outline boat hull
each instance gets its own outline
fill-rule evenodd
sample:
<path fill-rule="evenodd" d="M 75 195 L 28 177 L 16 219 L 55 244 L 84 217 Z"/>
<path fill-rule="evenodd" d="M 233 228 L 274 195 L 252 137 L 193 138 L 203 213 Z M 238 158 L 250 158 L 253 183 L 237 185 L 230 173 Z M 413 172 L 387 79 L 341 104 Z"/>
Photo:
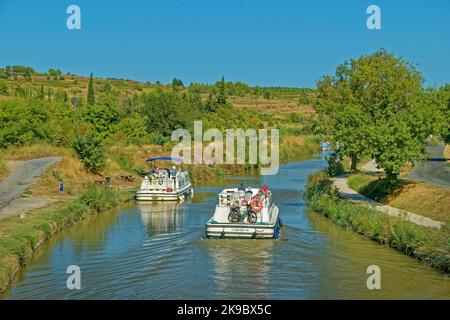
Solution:
<path fill-rule="evenodd" d="M 193 193 L 193 190 L 191 186 L 187 186 L 189 187 L 183 189 L 183 190 L 172 192 L 167 192 L 163 191 L 159 192 L 155 191 L 145 191 L 147 190 L 142 191 L 142 190 L 137 192 L 134 198 L 138 201 L 175 201 L 182 200 Z"/>
<path fill-rule="evenodd" d="M 244 239 L 278 239 L 281 227 L 281 222 L 280 222 L 278 209 L 275 205 L 275 213 L 274 222 L 266 224 L 254 223 L 256 224 L 246 223 L 219 223 L 215 222 L 210 219 L 206 224 L 206 238 L 218 238 L 223 239 L 227 238 Z"/>

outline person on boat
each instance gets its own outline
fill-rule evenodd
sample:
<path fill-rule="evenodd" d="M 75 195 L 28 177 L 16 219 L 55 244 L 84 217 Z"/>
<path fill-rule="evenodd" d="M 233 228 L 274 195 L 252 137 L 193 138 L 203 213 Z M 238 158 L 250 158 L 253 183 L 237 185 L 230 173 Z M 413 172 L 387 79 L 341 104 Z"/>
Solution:
<path fill-rule="evenodd" d="M 240 183 L 239 188 L 238 186 L 238 191 L 242 191 L 240 190 L 245 191 L 245 188 L 244 183 Z"/>
<path fill-rule="evenodd" d="M 261 198 L 263 200 L 267 198 L 268 198 L 269 189 L 267 184 L 265 184 L 261 187 L 263 188 L 260 188 L 259 193 L 259 198 Z"/>
<path fill-rule="evenodd" d="M 171 172 L 170 172 L 173 177 L 175 177 L 177 174 L 177 170 L 176 166 L 173 166 Z"/>

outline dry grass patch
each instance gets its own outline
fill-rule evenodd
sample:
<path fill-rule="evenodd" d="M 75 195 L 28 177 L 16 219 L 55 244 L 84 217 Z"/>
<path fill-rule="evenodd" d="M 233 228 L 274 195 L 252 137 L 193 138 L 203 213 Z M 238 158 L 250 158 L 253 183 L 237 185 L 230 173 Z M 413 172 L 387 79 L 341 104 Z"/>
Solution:
<path fill-rule="evenodd" d="M 446 221 L 450 220 L 450 190 L 422 183 L 405 183 L 398 189 L 395 192 L 384 199 L 384 203 L 394 207 L 432 218 L 433 220 L 442 221 Z"/>
<path fill-rule="evenodd" d="M 298 99 L 293 98 L 279 99 L 275 99 L 253 98 L 250 96 L 246 96 L 244 97 L 236 97 L 230 98 L 230 102 L 237 108 L 244 107 L 256 112 L 261 113 L 265 113 L 278 116 L 285 117 L 293 113 L 299 113 L 307 117 L 314 112 L 313 108 L 311 106 L 300 104 L 298 103 Z"/>
<path fill-rule="evenodd" d="M 390 194 L 383 196 L 376 200 L 383 204 L 428 217 L 437 221 L 450 221 L 450 190 L 427 184 L 407 181 L 401 181 L 401 185 Z M 371 197 L 371 193 L 376 193 L 377 188 L 383 181 L 383 179 L 373 176 L 362 174 L 354 174 L 349 177 L 348 183 L 351 188 L 367 196 Z"/>
<path fill-rule="evenodd" d="M 12 146 L 7 149 L 3 152 L 3 158 L 10 160 L 27 160 L 44 157 L 63 156 L 70 156 L 74 153 L 69 149 L 53 146 L 46 144 L 32 144 L 34 145 L 29 145 L 17 147 Z"/>
<path fill-rule="evenodd" d="M 4 180 L 10 173 L 10 168 L 7 164 L 7 162 L 2 158 L 4 157 L 0 157 L 0 182 Z"/>
<path fill-rule="evenodd" d="M 444 157 L 447 159 L 447 163 L 450 163 L 450 145 L 445 145 L 444 153 Z"/>

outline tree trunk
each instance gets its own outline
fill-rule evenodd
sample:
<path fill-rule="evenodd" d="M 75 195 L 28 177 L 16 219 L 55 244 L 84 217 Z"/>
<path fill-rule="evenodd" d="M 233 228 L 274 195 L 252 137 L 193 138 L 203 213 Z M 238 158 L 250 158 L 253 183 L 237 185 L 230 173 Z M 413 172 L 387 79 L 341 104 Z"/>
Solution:
<path fill-rule="evenodd" d="M 355 172 L 357 169 L 358 158 L 356 154 L 352 154 L 350 155 L 351 159 L 351 166 L 350 170 L 351 172 Z"/>
<path fill-rule="evenodd" d="M 397 186 L 399 182 L 398 178 L 399 174 L 398 172 L 388 171 L 386 171 L 386 179 L 388 191 L 389 192 L 393 191 L 396 186 Z"/>

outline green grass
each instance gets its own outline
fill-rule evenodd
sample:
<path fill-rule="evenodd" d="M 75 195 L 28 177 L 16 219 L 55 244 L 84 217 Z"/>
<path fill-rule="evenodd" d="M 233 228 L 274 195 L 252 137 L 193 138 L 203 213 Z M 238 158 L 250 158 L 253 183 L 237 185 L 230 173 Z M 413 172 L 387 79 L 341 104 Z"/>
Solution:
<path fill-rule="evenodd" d="M 434 267 L 442 270 L 446 272 L 450 272 L 450 227 L 447 223 L 439 230 L 420 226 L 399 218 L 394 218 L 368 207 L 360 205 L 338 198 L 331 181 L 323 172 L 308 177 L 307 188 L 305 193 L 309 206 L 315 211 L 329 218 L 334 222 L 346 228 L 351 229 L 360 234 L 379 243 L 387 245 L 416 258 Z"/>
<path fill-rule="evenodd" d="M 351 188 L 364 195 L 376 201 L 384 201 L 385 198 L 399 189 L 402 186 L 400 182 L 394 186 L 390 186 L 387 184 L 385 179 L 380 178 L 369 175 L 363 174 L 352 174 L 348 179 L 348 184 Z"/>
<path fill-rule="evenodd" d="M 347 181 L 349 186 L 353 189 L 359 192 L 372 181 L 376 180 L 376 177 L 371 176 L 363 174 L 353 174 L 349 176 Z"/>
<path fill-rule="evenodd" d="M 62 203 L 56 208 L 28 215 L 24 218 L 15 217 L 3 220 L 1 224 L 0 235 L 0 292 L 5 291 L 20 266 L 24 266 L 32 254 L 41 244 L 50 238 L 58 231 L 72 224 L 85 218 L 89 215 L 107 210 L 117 205 L 120 200 L 119 194 L 108 188 L 97 188 L 94 183 L 89 183 L 84 193 L 77 199 L 72 201 L 68 204 Z"/>

